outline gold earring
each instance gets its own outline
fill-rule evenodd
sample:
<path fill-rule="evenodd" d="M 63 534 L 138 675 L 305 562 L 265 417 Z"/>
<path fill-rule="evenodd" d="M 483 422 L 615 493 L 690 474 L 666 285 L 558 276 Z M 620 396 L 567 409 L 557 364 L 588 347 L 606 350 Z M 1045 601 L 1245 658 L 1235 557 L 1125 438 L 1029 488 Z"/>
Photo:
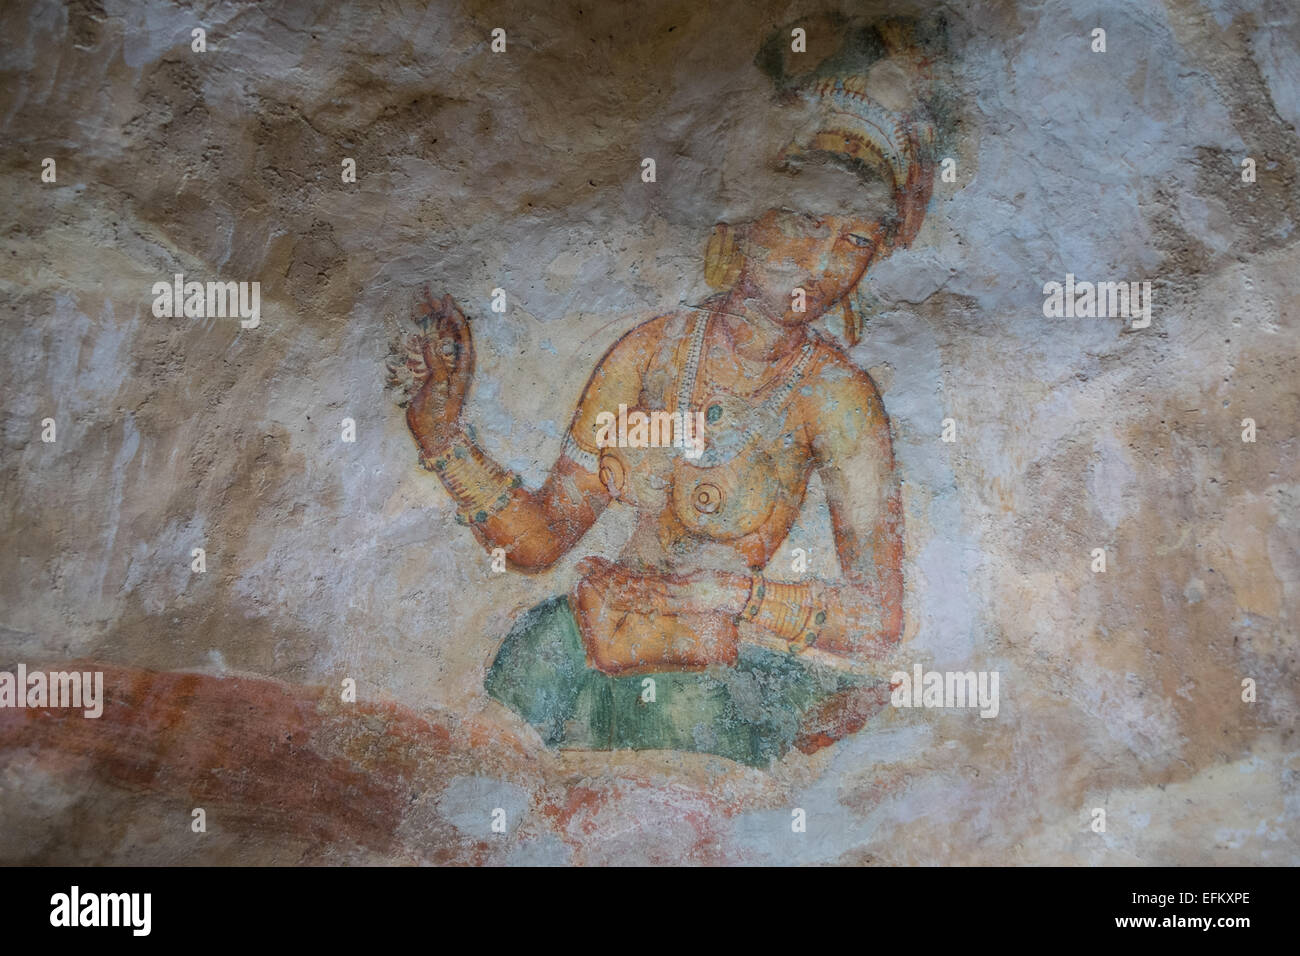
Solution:
<path fill-rule="evenodd" d="M 729 289 L 738 279 L 743 265 L 744 257 L 741 245 L 737 240 L 736 230 L 729 223 L 719 222 L 712 229 L 705 252 L 705 278 L 710 286 L 717 289 Z"/>

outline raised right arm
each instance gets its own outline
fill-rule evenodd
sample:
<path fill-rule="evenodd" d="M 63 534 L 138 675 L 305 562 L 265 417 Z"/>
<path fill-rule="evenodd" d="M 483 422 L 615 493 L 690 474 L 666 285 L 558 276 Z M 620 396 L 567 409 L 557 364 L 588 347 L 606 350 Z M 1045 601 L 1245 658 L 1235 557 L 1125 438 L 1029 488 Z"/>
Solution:
<path fill-rule="evenodd" d="M 525 489 L 517 478 L 491 460 L 474 441 L 473 430 L 463 421 L 461 411 L 473 369 L 473 349 L 467 321 L 448 296 L 439 304 L 427 299 L 428 333 L 412 338 L 407 352 L 419 351 L 422 369 L 407 361 L 416 378 L 426 376 L 407 404 L 407 423 L 420 451 L 421 464 L 437 475 L 457 505 L 457 520 L 468 525 L 485 549 L 503 548 L 510 565 L 518 570 L 539 571 L 549 567 L 579 541 L 611 499 L 598 474 L 594 424 L 600 411 L 616 411 L 620 403 L 637 404 L 646 357 L 644 325 L 623 336 L 602 358 L 583 391 L 560 455 L 540 489 Z"/>

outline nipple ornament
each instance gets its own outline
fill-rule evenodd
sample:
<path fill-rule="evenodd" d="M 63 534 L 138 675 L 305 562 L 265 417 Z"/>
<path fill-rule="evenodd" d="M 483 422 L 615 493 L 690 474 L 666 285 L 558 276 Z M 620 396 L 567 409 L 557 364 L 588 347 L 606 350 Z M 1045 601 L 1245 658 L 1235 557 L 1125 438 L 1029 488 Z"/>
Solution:
<path fill-rule="evenodd" d="M 723 497 L 721 490 L 715 485 L 710 483 L 702 483 L 695 486 L 693 498 L 693 504 L 696 510 L 703 514 L 713 514 L 721 508 Z"/>

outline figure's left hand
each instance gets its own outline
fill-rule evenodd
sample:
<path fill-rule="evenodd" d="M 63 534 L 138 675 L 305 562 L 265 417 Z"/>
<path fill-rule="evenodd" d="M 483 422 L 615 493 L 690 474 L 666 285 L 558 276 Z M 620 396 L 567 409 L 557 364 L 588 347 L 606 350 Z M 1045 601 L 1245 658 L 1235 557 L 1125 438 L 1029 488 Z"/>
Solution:
<path fill-rule="evenodd" d="M 735 611 L 717 605 L 726 576 L 708 572 L 680 576 L 651 572 L 639 572 L 599 558 L 588 558 L 578 565 L 583 576 L 575 585 L 570 597 L 591 666 L 608 674 L 650 673 L 659 670 L 692 670 L 716 664 L 731 666 L 737 662 L 739 645 Z"/>
<path fill-rule="evenodd" d="M 684 575 L 673 575 L 654 572 L 639 572 L 599 557 L 589 557 L 578 563 L 577 571 L 609 593 L 612 604 L 644 613 L 677 614 L 719 614 L 734 616 L 741 613 L 749 596 L 749 576 L 729 572 L 700 571 Z"/>

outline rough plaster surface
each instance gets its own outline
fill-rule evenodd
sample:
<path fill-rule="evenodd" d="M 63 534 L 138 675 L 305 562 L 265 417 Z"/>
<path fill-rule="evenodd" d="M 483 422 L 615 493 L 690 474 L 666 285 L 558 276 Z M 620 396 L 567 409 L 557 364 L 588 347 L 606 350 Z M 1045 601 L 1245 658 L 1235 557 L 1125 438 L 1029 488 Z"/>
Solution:
<path fill-rule="evenodd" d="M 773 139 L 771 88 L 753 58 L 771 29 L 834 5 L 805 3 L 315 5 L 85 1 L 8 3 L 1 11 L 0 158 L 6 214 L 0 256 L 4 330 L 0 664 L 56 667 L 78 659 L 105 671 L 109 701 L 99 722 L 35 711 L 0 710 L 0 859 L 6 862 L 979 863 L 1229 864 L 1299 863 L 1296 636 L 1300 558 L 1297 494 L 1297 121 L 1300 107 L 1300 10 L 1284 0 L 890 4 L 889 11 L 947 17 L 961 130 L 957 183 L 939 183 L 916 245 L 871 269 L 864 295 L 874 309 L 854 359 L 880 383 L 904 480 L 907 653 L 928 667 L 1000 671 L 1001 713 L 888 709 L 858 734 L 808 757 L 796 751 L 767 771 L 690 753 L 554 753 L 482 691 L 484 669 L 518 611 L 570 588 L 577 558 L 616 553 L 629 525 L 614 509 L 554 571 L 496 576 L 434 479 L 420 469 L 401 415 L 383 393 L 383 357 L 411 289 L 424 281 L 455 296 L 474 321 L 479 367 L 468 411 L 488 451 L 536 486 L 547 472 L 592 364 L 625 329 L 704 293 L 700 262 L 708 227 L 768 203 L 758 156 Z M 179 271 L 188 278 L 261 281 L 262 324 L 153 317 L 149 287 Z M 1044 319 L 1042 284 L 1079 278 L 1152 281 L 1152 326 L 1132 331 L 1119 319 Z M 837 574 L 817 485 L 788 545 L 809 548 L 818 574 Z M 640 182 L 641 157 L 658 157 L 658 183 Z M 209 833 L 190 832 L 191 807 L 206 807 Z M 505 316 L 487 309 L 493 287 L 509 292 Z M 190 573 L 190 548 L 206 547 L 207 573 Z M 807 810 L 808 832 L 790 833 L 790 808 Z M 506 55 L 487 49 L 495 26 L 510 36 Z M 356 158 L 358 182 L 340 183 L 341 158 Z M 58 183 L 39 181 L 44 156 L 57 158 Z M 508 832 L 489 832 L 493 807 L 507 809 Z M 1258 182 L 1240 182 L 1242 157 L 1257 159 Z M 338 701 L 345 677 L 358 682 L 358 704 Z M 1088 49 L 1093 27 L 1107 29 L 1107 53 Z M 192 27 L 207 29 L 207 53 L 189 49 Z M 1108 551 L 1107 573 L 1089 571 L 1094 547 Z M 44 417 L 57 419 L 57 443 L 39 440 Z M 1106 833 L 1089 829 L 1093 807 L 1107 808 Z M 1257 443 L 1240 441 L 1242 418 L 1258 422 Z M 342 418 L 356 420 L 357 443 L 340 442 Z M 950 416 L 959 440 L 938 440 Z"/>

